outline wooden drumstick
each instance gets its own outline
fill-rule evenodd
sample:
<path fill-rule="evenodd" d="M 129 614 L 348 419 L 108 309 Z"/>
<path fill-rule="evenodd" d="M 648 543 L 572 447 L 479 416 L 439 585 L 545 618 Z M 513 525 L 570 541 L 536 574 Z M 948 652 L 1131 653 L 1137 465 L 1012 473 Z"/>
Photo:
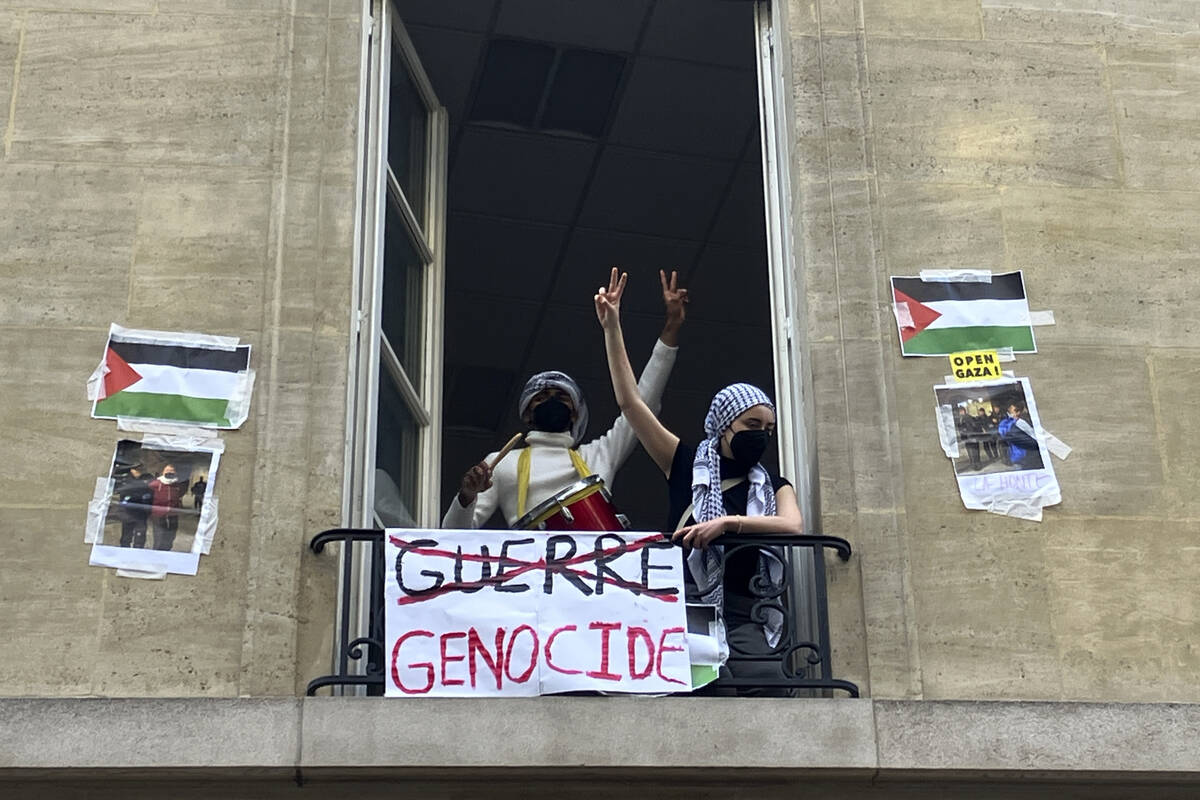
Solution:
<path fill-rule="evenodd" d="M 499 452 L 494 459 L 490 462 L 489 466 L 493 471 L 498 464 L 516 445 L 520 443 L 523 438 L 523 433 L 517 433 L 511 438 Z"/>

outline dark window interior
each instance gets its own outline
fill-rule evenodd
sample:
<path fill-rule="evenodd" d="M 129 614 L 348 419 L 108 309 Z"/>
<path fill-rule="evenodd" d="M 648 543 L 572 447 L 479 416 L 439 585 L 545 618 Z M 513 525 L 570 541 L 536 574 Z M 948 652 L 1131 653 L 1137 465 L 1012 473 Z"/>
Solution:
<path fill-rule="evenodd" d="M 442 470 L 442 503 L 450 503 L 462 472 L 519 430 L 515 404 L 527 375 L 551 367 L 568 372 L 583 386 L 591 411 L 590 438 L 605 432 L 617 414 L 590 297 L 614 264 L 631 273 L 624 313 L 627 341 L 636 370 L 644 363 L 663 321 L 657 269 L 677 269 L 693 297 L 679 355 L 664 401 L 662 420 L 685 440 L 698 441 L 712 393 L 732 381 L 748 380 L 773 392 L 773 380 L 752 3 L 716 0 L 396 0 L 396 6 L 451 122 L 446 256 L 445 425 Z M 616 476 L 614 501 L 639 529 L 659 529 L 666 515 L 665 482 L 640 447 Z"/>

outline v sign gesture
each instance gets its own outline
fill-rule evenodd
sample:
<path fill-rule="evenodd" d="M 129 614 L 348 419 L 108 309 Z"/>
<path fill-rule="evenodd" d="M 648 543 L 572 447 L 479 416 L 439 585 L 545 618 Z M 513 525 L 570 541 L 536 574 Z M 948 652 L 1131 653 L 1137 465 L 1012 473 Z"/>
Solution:
<path fill-rule="evenodd" d="M 608 288 L 601 286 L 594 297 L 594 301 L 597 315 L 602 327 L 606 330 L 619 325 L 619 319 L 620 303 L 628 277 L 627 273 L 620 273 L 618 278 L 618 267 L 613 267 L 610 274 L 610 279 Z"/>
<path fill-rule="evenodd" d="M 601 287 L 594 297 L 597 316 L 604 330 L 606 349 L 615 396 L 624 416 L 651 457 L 665 474 L 669 474 L 672 459 L 679 439 L 662 425 L 640 395 L 626 351 L 619 316 L 620 302 L 628 276 L 612 268 L 608 287 Z M 678 320 L 682 321 L 682 307 L 686 299 L 686 290 L 678 290 L 675 275 L 668 284 L 665 273 L 660 273 L 665 300 L 668 304 L 668 325 L 671 319 L 670 304 L 674 301 L 678 306 Z M 663 344 L 674 346 L 663 336 Z"/>
<path fill-rule="evenodd" d="M 688 290 L 678 288 L 678 273 L 674 269 L 670 274 L 669 281 L 665 270 L 659 271 L 664 303 L 666 310 L 666 321 L 664 331 L 676 338 L 679 330 L 686 317 L 686 306 L 689 301 Z M 673 342 L 664 339 L 664 343 L 677 346 L 677 342 Z"/>

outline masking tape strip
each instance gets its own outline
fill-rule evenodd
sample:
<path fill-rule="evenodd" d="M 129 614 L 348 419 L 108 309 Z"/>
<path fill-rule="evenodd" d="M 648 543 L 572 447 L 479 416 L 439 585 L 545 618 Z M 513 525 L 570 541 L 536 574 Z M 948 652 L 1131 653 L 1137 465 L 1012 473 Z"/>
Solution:
<path fill-rule="evenodd" d="M 151 580 L 163 580 L 168 574 L 166 570 L 148 571 L 144 571 L 125 568 L 116 568 L 116 574 L 118 577 Z"/>
<path fill-rule="evenodd" d="M 940 444 L 946 456 L 952 459 L 958 458 L 960 454 L 958 446 L 956 428 L 954 418 L 953 409 L 949 404 L 936 407 L 935 412 L 937 420 Z"/>
<path fill-rule="evenodd" d="M 1042 431 L 1042 439 L 1047 449 L 1055 456 L 1061 460 L 1066 460 L 1072 451 L 1072 448 L 1057 437 L 1043 428 Z"/>
<path fill-rule="evenodd" d="M 225 446 L 223 441 L 210 435 L 204 436 L 167 436 L 159 434 L 148 434 L 142 437 L 142 444 L 146 446 L 167 449 L 210 452 L 219 454 L 224 452 Z"/>
<path fill-rule="evenodd" d="M 687 636 L 687 641 L 690 663 L 694 665 L 704 665 L 719 666 L 724 663 L 726 659 L 721 652 L 720 642 L 717 637 L 689 632 Z"/>
<path fill-rule="evenodd" d="M 916 327 L 907 304 L 908 303 L 893 303 L 893 312 L 901 328 L 914 328 Z"/>
<path fill-rule="evenodd" d="M 1016 360 L 1014 351 L 1012 347 L 1004 347 L 996 350 L 999 361 L 1003 363 L 1013 362 Z"/>
<path fill-rule="evenodd" d="M 96 401 L 99 397 L 103 384 L 103 378 L 110 370 L 107 366 L 106 361 L 102 360 L 87 380 L 87 399 L 90 401 Z"/>
<path fill-rule="evenodd" d="M 200 554 L 205 555 L 209 554 L 217 526 L 219 509 L 218 498 L 213 495 L 205 499 L 198 522 L 195 536 L 200 543 Z"/>
<path fill-rule="evenodd" d="M 226 414 L 232 428 L 239 428 L 248 418 L 251 398 L 255 379 L 255 370 L 248 369 L 240 374 L 241 379 L 232 397 L 228 400 Z"/>
<path fill-rule="evenodd" d="M 1002 376 L 1008 378 L 1015 378 L 1015 373 L 1011 370 L 1002 370 Z"/>
<path fill-rule="evenodd" d="M 114 323 L 110 325 L 109 337 L 114 340 L 132 343 L 178 345 L 192 346 L 231 351 L 238 347 L 240 340 L 236 337 L 212 335 L 195 332 L 175 332 L 135 329 L 128 329 Z"/>
<path fill-rule="evenodd" d="M 925 282 L 957 282 L 992 283 L 992 274 L 990 270 L 970 269 L 924 269 L 919 272 L 920 279 Z"/>
<path fill-rule="evenodd" d="M 142 444 L 154 447 L 164 447 L 169 449 L 196 450 L 223 453 L 225 448 L 224 443 L 219 437 L 217 429 L 154 422 L 136 418 L 118 417 L 118 429 L 129 432 L 142 433 Z"/>
<path fill-rule="evenodd" d="M 114 488 L 114 482 L 107 477 L 97 477 L 93 498 L 88 505 L 84 542 L 88 544 L 93 544 L 102 540 L 102 535 L 111 498 Z"/>
<path fill-rule="evenodd" d="M 1031 506 L 1024 502 L 996 502 L 989 506 L 986 510 L 991 513 L 1032 521 L 1041 522 L 1043 518 L 1042 506 Z"/>
<path fill-rule="evenodd" d="M 1050 326 L 1055 325 L 1054 311 L 1050 310 L 1042 310 L 1038 311 L 1029 311 L 1030 326 Z"/>

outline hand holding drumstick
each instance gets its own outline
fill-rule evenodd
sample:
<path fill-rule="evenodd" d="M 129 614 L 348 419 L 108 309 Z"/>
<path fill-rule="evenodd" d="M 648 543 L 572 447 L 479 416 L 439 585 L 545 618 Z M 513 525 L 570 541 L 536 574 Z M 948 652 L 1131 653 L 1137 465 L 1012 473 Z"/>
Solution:
<path fill-rule="evenodd" d="M 493 486 L 492 475 L 496 465 L 523 439 L 523 434 L 519 433 L 514 435 L 489 463 L 485 460 L 471 467 L 463 477 L 458 495 L 459 502 L 464 508 L 473 503 L 480 492 L 485 491 Z"/>

